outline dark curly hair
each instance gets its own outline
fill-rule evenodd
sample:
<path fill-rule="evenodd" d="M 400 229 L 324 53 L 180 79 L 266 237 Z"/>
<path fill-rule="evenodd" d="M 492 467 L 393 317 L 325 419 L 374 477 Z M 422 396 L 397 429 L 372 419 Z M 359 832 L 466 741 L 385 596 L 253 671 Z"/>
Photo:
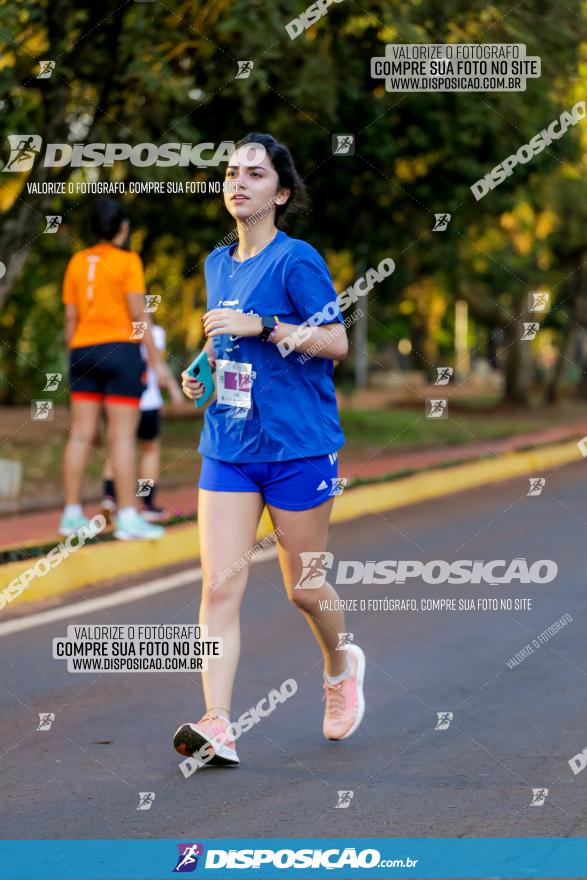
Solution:
<path fill-rule="evenodd" d="M 291 154 L 288 148 L 277 140 L 271 135 L 264 133 L 253 132 L 248 134 L 235 144 L 235 149 L 250 143 L 261 144 L 265 149 L 278 176 L 280 188 L 286 188 L 290 190 L 290 195 L 285 205 L 275 205 L 275 225 L 280 225 L 279 221 L 283 221 L 282 225 L 287 225 L 286 219 L 295 214 L 302 214 L 308 209 L 309 201 L 306 187 L 296 168 Z"/>

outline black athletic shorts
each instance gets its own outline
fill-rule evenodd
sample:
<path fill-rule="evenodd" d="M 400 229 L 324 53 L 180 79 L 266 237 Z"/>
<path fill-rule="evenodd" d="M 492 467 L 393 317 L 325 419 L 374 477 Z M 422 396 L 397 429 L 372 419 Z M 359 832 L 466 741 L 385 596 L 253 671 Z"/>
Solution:
<path fill-rule="evenodd" d="M 142 357 L 139 344 L 130 342 L 115 342 L 70 349 L 70 385 L 72 399 L 103 401 L 138 406 L 141 397 L 146 385 L 146 366 Z"/>
<path fill-rule="evenodd" d="M 147 441 L 152 440 L 158 437 L 160 432 L 160 409 L 142 410 L 141 413 L 137 433 L 138 438 Z"/>

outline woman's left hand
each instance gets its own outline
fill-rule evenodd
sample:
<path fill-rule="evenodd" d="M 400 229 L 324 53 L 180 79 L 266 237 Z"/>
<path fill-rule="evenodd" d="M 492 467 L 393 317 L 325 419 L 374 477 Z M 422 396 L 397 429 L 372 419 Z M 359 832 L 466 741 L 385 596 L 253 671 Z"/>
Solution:
<path fill-rule="evenodd" d="M 260 335 L 262 331 L 262 322 L 260 317 L 252 315 L 247 315 L 230 308 L 220 308 L 208 311 L 203 317 L 203 325 L 205 336 L 209 338 L 223 334 L 233 335 L 243 337 Z"/>

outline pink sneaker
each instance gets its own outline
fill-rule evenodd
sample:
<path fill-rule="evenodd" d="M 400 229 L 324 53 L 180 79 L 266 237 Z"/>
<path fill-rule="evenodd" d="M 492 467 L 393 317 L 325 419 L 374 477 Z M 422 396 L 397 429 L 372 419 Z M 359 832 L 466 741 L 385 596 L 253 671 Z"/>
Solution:
<path fill-rule="evenodd" d="M 197 724 L 187 723 L 180 726 L 175 733 L 173 743 L 176 750 L 184 756 L 192 756 L 198 753 L 202 763 L 219 766 L 235 766 L 240 763 L 235 748 L 235 742 L 227 738 L 228 721 L 221 716 L 211 713 L 206 713 Z"/>
<path fill-rule="evenodd" d="M 351 645 L 346 648 L 352 665 L 352 674 L 336 685 L 330 685 L 325 679 L 324 686 L 326 704 L 323 727 L 324 736 L 331 740 L 339 740 L 344 739 L 352 735 L 361 723 L 365 709 L 365 703 L 363 691 L 363 683 L 365 668 L 365 656 L 362 650 L 356 645 Z"/>

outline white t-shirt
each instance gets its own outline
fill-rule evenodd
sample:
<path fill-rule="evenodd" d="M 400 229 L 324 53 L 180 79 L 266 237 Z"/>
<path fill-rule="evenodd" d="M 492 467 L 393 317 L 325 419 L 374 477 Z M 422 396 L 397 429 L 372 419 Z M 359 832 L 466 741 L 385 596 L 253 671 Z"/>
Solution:
<path fill-rule="evenodd" d="M 147 386 L 140 399 L 140 411 L 160 409 L 163 405 L 164 401 L 159 388 L 155 372 L 150 368 L 147 369 Z M 151 330 L 155 347 L 160 350 L 165 350 L 166 344 L 166 335 L 164 330 L 160 325 L 152 324 Z M 147 352 L 145 346 L 141 344 L 141 352 L 144 360 L 147 362 Z"/>

